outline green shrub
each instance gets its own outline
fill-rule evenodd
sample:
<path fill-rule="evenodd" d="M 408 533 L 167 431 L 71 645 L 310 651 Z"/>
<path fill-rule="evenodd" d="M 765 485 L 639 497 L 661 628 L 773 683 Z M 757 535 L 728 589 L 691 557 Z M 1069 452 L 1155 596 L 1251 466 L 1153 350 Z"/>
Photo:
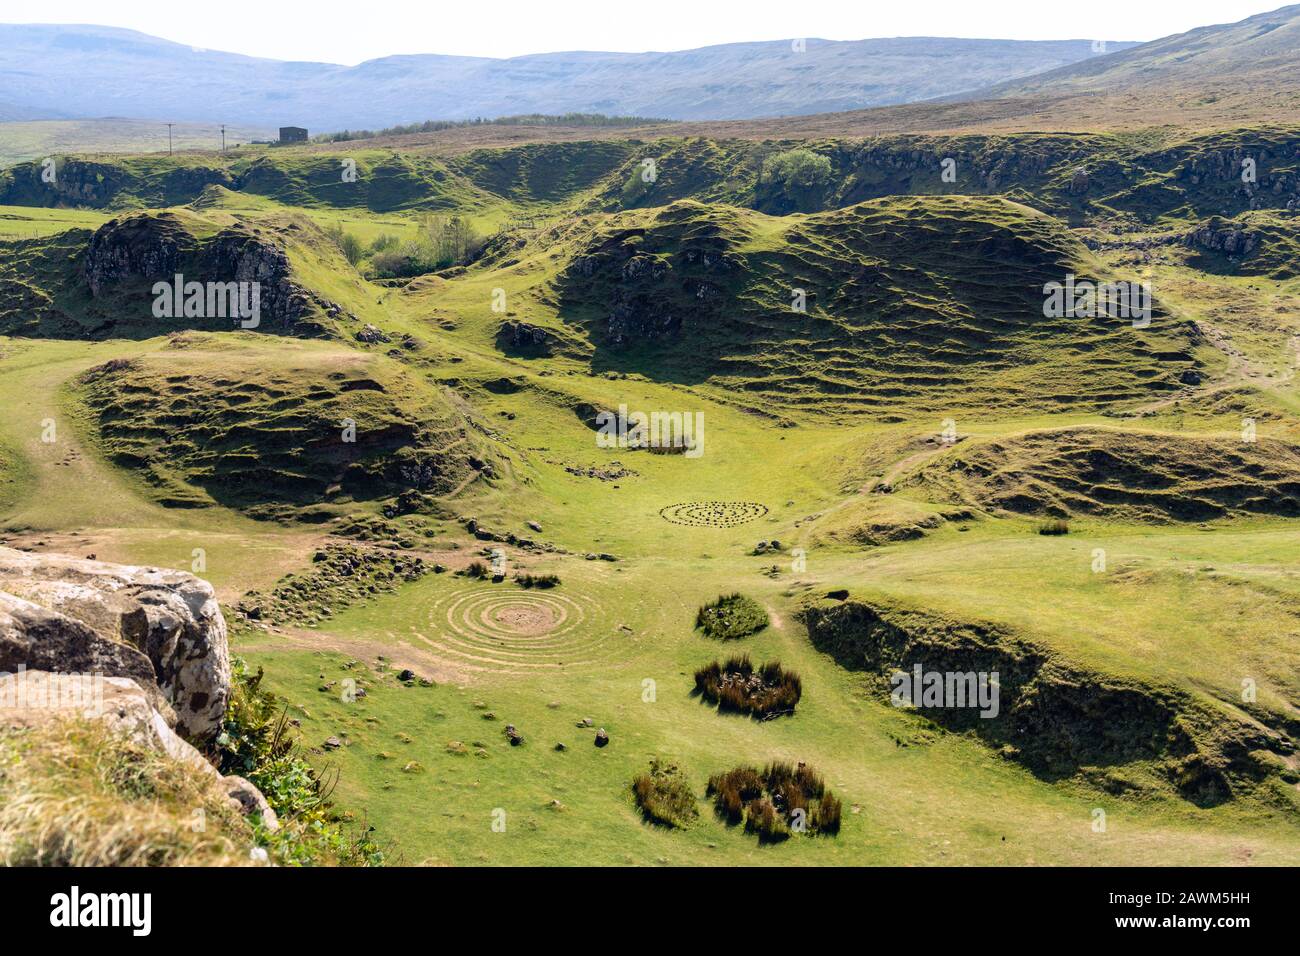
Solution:
<path fill-rule="evenodd" d="M 763 183 L 774 184 L 790 189 L 811 189 L 826 185 L 832 177 L 832 165 L 829 158 L 805 148 L 795 148 L 769 157 L 764 164 L 761 177 Z"/>
<path fill-rule="evenodd" d="M 427 215 L 420 220 L 418 238 L 398 242 L 393 236 L 381 235 L 372 246 L 372 272 L 376 278 L 408 278 L 444 269 L 471 261 L 483 247 L 485 239 L 474 230 L 469 220 L 457 215 L 447 216 Z"/>
<path fill-rule="evenodd" d="M 536 575 L 529 573 L 524 573 L 516 576 L 515 581 L 520 587 L 527 588 L 549 589 L 558 586 L 561 582 L 559 576 L 554 574 L 546 574 Z"/>
<path fill-rule="evenodd" d="M 364 249 L 361 242 L 354 234 L 345 232 L 339 224 L 332 224 L 325 229 L 326 233 L 339 249 L 351 265 L 356 266 L 364 256 Z"/>
<path fill-rule="evenodd" d="M 408 278 L 429 273 L 439 268 L 434 251 L 427 243 L 413 240 L 409 240 L 375 253 L 372 257 L 373 274 L 379 278 Z"/>
<path fill-rule="evenodd" d="M 698 612 L 695 626 L 708 637 L 725 640 L 742 638 L 766 628 L 769 622 L 765 609 L 754 600 L 738 593 L 720 597 L 717 601 L 701 607 Z"/>
<path fill-rule="evenodd" d="M 684 776 L 675 764 L 664 764 L 657 758 L 652 758 L 649 772 L 637 775 L 633 781 L 632 788 L 638 806 L 649 821 L 677 828 L 686 828 L 698 818 L 698 807 L 696 798 Z"/>
<path fill-rule="evenodd" d="M 221 773 L 242 775 L 260 789 L 279 819 L 282 828 L 273 833 L 259 828 L 258 837 L 274 861 L 282 865 L 344 865 L 375 866 L 384 864 L 385 852 L 366 828 L 350 829 L 334 809 L 329 799 L 336 779 L 320 773 L 303 758 L 296 732 L 290 727 L 283 704 L 262 687 L 263 670 L 251 674 L 242 658 L 233 657 L 231 696 L 222 730 L 215 747 Z"/>
<path fill-rule="evenodd" d="M 1051 536 L 1064 535 L 1069 533 L 1069 526 L 1067 521 L 1062 519 L 1053 519 L 1039 524 L 1038 533 L 1041 535 L 1047 535 Z"/>

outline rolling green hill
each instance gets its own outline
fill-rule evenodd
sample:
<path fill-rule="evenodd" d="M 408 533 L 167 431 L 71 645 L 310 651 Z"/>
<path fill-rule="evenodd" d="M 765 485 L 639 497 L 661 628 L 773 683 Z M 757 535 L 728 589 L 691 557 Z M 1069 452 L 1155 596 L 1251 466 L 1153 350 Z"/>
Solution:
<path fill-rule="evenodd" d="M 350 144 L 168 157 L 67 158 L 58 191 L 19 164 L 0 183 L 0 536 L 7 544 L 188 568 L 201 548 L 240 655 L 261 668 L 312 761 L 338 767 L 337 802 L 421 864 L 1288 864 L 1300 847 L 1300 654 L 1296 651 L 1300 286 L 1293 269 L 1297 129 L 1255 126 L 1104 134 L 893 135 L 865 141 L 621 136 L 460 151 Z M 763 843 L 710 808 L 709 780 L 774 762 L 809 765 L 843 806 L 839 831 Z M 770 721 L 729 713 L 695 695 L 692 676 L 721 653 L 695 622 L 721 599 L 758 622 L 726 647 L 799 681 L 798 708 Z M 999 675 L 1000 713 L 891 705 L 891 671 L 915 667 Z M 180 273 L 201 282 L 263 282 L 263 321 L 244 329 L 226 315 L 155 316 L 152 285 Z M 1151 284 L 1150 324 L 1111 314 L 1046 312 L 1047 285 L 1077 280 Z M 702 421 L 693 454 L 600 441 L 599 414 L 620 409 Z M 681 828 L 647 820 L 632 786 L 659 757 L 702 809 Z M 469 238 L 450 255 L 432 249 L 454 214 Z M 381 267 L 394 249 L 416 266 L 398 276 Z"/>

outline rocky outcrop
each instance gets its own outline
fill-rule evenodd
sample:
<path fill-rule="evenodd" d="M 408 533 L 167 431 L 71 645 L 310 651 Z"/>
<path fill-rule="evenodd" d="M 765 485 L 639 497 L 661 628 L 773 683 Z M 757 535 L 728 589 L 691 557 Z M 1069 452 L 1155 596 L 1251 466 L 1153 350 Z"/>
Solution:
<path fill-rule="evenodd" d="M 50 158 L 54 160 L 53 176 L 47 165 L 48 159 L 19 164 L 13 167 L 8 177 L 0 178 L 0 204 L 105 208 L 111 205 L 122 206 L 133 200 L 140 206 L 161 207 L 179 205 L 196 199 L 211 185 L 233 186 L 233 181 L 227 170 L 199 165 L 157 165 L 152 170 L 130 169 L 118 163 L 92 161 L 74 158 Z"/>
<path fill-rule="evenodd" d="M 1199 226 L 1184 237 L 1184 241 L 1189 247 L 1222 253 L 1229 256 L 1246 256 L 1252 254 L 1260 245 L 1261 238 L 1258 233 L 1218 221 L 1210 221 Z"/>
<path fill-rule="evenodd" d="M 182 260 L 194 253 L 198 244 L 174 214 L 161 213 L 155 216 L 140 215 L 111 221 L 95 232 L 88 247 L 83 273 L 93 297 L 102 297 L 112 287 L 131 279 L 157 280 L 170 279 L 180 270 Z"/>
<path fill-rule="evenodd" d="M 507 320 L 500 326 L 497 336 L 497 346 L 507 353 L 521 353 L 541 357 L 552 356 L 559 344 L 559 338 L 549 330 L 517 320 Z"/>
<path fill-rule="evenodd" d="M 211 781 L 243 814 L 257 817 L 268 830 L 279 828 L 275 812 L 255 785 L 238 776 L 222 776 L 194 746 L 211 742 L 221 729 L 230 692 L 231 676 L 225 623 L 211 585 L 187 573 L 166 569 L 118 565 L 67 556 L 36 554 L 0 547 L 0 727 L 33 728 L 68 719 L 98 720 L 136 745 L 155 749 Z"/>
<path fill-rule="evenodd" d="M 88 673 L 133 679 L 161 704 L 159 710 L 172 710 L 178 731 L 193 742 L 205 743 L 219 732 L 229 694 L 231 677 L 225 623 L 211 585 L 185 572 L 157 568 L 125 566 L 55 555 L 40 555 L 0 547 L 0 670 L 14 671 L 21 667 L 64 673 Z"/>
<path fill-rule="evenodd" d="M 175 723 L 175 715 L 165 697 L 154 683 L 153 668 L 148 658 L 137 649 L 105 636 L 82 622 L 10 594 L 0 592 L 0 672 L 13 673 L 26 669 L 73 674 L 111 675 L 136 680 L 141 687 L 148 688 L 151 703 Z"/>
<path fill-rule="evenodd" d="M 7 727 L 33 728 L 68 719 L 98 720 L 136 745 L 156 750 L 185 765 L 223 791 L 242 814 L 260 816 L 263 826 L 273 831 L 279 827 L 277 816 L 262 793 L 250 782 L 239 776 L 223 776 L 189 743 L 176 734 L 156 708 L 144 681 L 95 673 L 56 673 L 40 670 L 22 670 L 16 673 L 0 673 L 0 723 Z"/>
<path fill-rule="evenodd" d="M 171 212 L 137 214 L 112 220 L 94 232 L 86 252 L 82 272 L 93 297 L 101 298 L 117 290 L 137 291 L 135 287 L 161 281 L 170 282 L 179 274 L 188 282 L 221 283 L 257 283 L 259 295 L 259 328 L 298 334 L 318 334 L 317 314 L 339 317 L 344 311 L 337 305 L 316 295 L 292 279 L 290 260 L 279 242 L 239 226 L 226 228 L 212 236 L 200 240 L 187 229 L 183 219 Z M 206 316 L 215 323 L 238 321 L 224 316 Z"/>

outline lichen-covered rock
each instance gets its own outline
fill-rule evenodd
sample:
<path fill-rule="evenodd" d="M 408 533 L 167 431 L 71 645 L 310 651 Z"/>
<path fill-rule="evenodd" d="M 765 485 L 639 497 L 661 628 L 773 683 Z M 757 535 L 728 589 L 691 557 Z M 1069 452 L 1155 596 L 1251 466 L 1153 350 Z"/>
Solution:
<path fill-rule="evenodd" d="M 267 830 L 274 831 L 279 829 L 278 817 L 261 791 L 249 781 L 237 775 L 229 775 L 221 778 L 221 783 L 228 795 L 238 806 L 245 815 L 257 815 L 261 817 L 262 824 Z"/>
<path fill-rule="evenodd" d="M 105 675 L 136 680 L 143 688 L 149 688 L 152 703 L 174 720 L 170 707 L 154 683 L 154 671 L 149 659 L 139 650 L 100 633 L 89 625 L 41 605 L 0 591 L 0 675 L 18 675 L 27 670 L 46 671 L 69 675 Z"/>
<path fill-rule="evenodd" d="M 0 626 L 0 667 L 12 670 L 18 665 L 67 672 L 88 672 L 127 677 L 158 686 L 164 700 L 174 707 L 178 731 L 196 743 L 209 740 L 220 730 L 231 683 L 226 626 L 211 585 L 193 575 L 175 570 L 117 565 L 65 556 L 34 554 L 0 547 L 0 609 L 8 612 L 8 624 Z M 142 674 L 138 655 L 143 655 L 148 670 Z"/>

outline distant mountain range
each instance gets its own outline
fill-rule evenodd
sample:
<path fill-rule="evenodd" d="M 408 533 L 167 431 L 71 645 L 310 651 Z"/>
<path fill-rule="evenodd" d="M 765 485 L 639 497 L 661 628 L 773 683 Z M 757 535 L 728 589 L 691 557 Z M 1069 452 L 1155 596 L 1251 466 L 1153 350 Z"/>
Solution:
<path fill-rule="evenodd" d="M 0 25 L 0 121 L 132 117 L 184 122 L 225 122 L 267 127 L 298 124 L 319 132 L 360 127 L 372 128 L 425 120 L 584 112 L 690 120 L 744 119 L 850 110 L 952 96 L 1100 57 L 1091 40 L 1035 41 L 911 38 L 834 41 L 807 39 L 799 51 L 791 41 L 736 43 L 670 53 L 565 52 L 500 59 L 435 55 L 392 56 L 348 67 L 324 63 L 280 61 L 193 48 L 133 31 L 99 26 Z M 1108 40 L 1104 48 L 1113 54 L 1135 44 Z"/>
<path fill-rule="evenodd" d="M 1280 89 L 1300 88 L 1300 3 L 1229 24 L 1207 26 L 1157 40 L 1101 58 L 1003 82 L 978 92 L 979 98 L 1041 95 L 1106 94 L 1121 89 L 1127 92 L 1198 91 L 1208 96 L 1220 92 L 1252 92 L 1262 97 Z"/>

